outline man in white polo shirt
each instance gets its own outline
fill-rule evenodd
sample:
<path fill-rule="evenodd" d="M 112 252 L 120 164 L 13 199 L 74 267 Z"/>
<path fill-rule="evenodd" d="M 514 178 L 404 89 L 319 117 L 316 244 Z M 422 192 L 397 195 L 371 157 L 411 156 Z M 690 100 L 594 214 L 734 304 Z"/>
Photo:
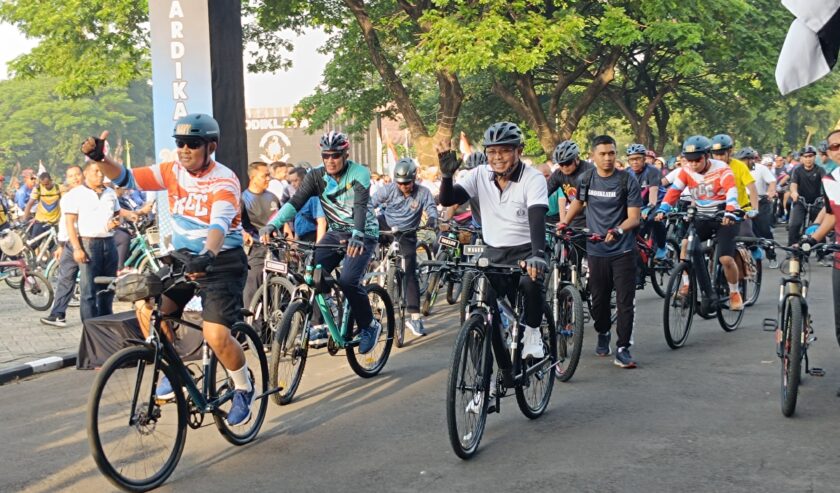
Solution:
<path fill-rule="evenodd" d="M 460 165 L 448 143 L 440 143 L 437 147 L 442 175 L 440 202 L 444 207 L 463 204 L 471 198 L 478 197 L 484 241 L 488 246 L 484 255 L 492 263 L 514 264 L 525 260 L 528 276 L 491 276 L 491 282 L 497 293 L 505 294 L 513 301 L 518 290 L 525 295 L 525 329 L 523 335 L 522 358 L 544 358 L 543 340 L 539 329 L 543 317 L 544 295 L 542 276 L 547 266 L 545 258 L 545 217 L 548 210 L 547 183 L 542 173 L 522 163 L 523 135 L 518 126 L 509 122 L 500 122 L 491 126 L 484 134 L 484 145 L 488 163 L 473 168 L 455 185 L 452 177 Z"/>
<path fill-rule="evenodd" d="M 73 248 L 73 257 L 80 266 L 80 315 L 82 321 L 112 313 L 113 292 L 98 292 L 104 288 L 95 285 L 94 278 L 98 276 L 115 276 L 117 267 L 117 252 L 113 237 L 113 229 L 118 225 L 119 205 L 117 196 L 113 190 L 104 186 L 104 177 L 97 163 L 92 161 L 87 163 L 84 169 L 84 183 L 67 193 L 68 208 L 64 211 L 68 240 Z"/>

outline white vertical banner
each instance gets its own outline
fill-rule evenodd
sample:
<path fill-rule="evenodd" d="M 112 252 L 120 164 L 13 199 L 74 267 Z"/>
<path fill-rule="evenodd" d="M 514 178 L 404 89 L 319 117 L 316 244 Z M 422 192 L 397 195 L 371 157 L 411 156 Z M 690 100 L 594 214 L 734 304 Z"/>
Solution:
<path fill-rule="evenodd" d="M 177 157 L 172 133 L 175 120 L 190 113 L 200 113 L 213 114 L 211 66 L 207 0 L 155 0 L 149 2 L 152 66 L 153 105 L 156 162 L 174 161 Z M 166 192 L 159 192 L 158 197 L 158 222 L 161 238 L 171 236 L 169 198 Z"/>

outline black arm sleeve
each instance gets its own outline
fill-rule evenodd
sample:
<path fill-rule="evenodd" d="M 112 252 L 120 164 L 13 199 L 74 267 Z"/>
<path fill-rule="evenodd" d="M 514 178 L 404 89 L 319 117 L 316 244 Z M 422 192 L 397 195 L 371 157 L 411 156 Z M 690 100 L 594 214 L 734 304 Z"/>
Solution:
<path fill-rule="evenodd" d="M 468 201 L 470 197 L 464 189 L 458 185 L 454 185 L 452 177 L 442 177 L 439 195 L 439 201 L 442 206 L 447 207 L 454 205 L 460 205 Z"/>
<path fill-rule="evenodd" d="M 305 176 L 295 194 L 289 199 L 288 203 L 291 203 L 294 207 L 296 211 L 300 211 L 301 209 L 311 197 L 320 195 L 321 190 L 317 187 L 319 182 L 323 182 L 321 178 L 323 174 L 323 169 L 319 169 L 311 171 Z M 281 200 L 279 196 L 277 201 Z"/>
<path fill-rule="evenodd" d="M 532 255 L 544 258 L 545 254 L 546 241 L 545 218 L 548 211 L 548 207 L 544 205 L 536 205 L 528 208 L 528 212 L 532 252 Z"/>
<path fill-rule="evenodd" d="M 354 229 L 362 233 L 365 233 L 365 228 L 367 213 L 367 209 L 370 198 L 370 189 L 355 180 L 354 185 L 354 196 L 353 213 Z"/>

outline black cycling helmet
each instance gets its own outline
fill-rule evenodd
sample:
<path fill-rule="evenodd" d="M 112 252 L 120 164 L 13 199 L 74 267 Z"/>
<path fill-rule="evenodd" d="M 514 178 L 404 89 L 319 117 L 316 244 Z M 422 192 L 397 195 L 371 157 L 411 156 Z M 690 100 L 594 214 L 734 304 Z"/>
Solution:
<path fill-rule="evenodd" d="M 417 174 L 417 167 L 413 159 L 405 157 L 402 158 L 395 164 L 393 174 L 395 182 L 402 184 L 415 182 Z"/>
<path fill-rule="evenodd" d="M 647 150 L 645 146 L 641 144 L 637 143 L 633 143 L 628 146 L 626 150 L 627 156 L 638 155 L 646 156 Z"/>
<path fill-rule="evenodd" d="M 320 139 L 320 148 L 321 152 L 338 151 L 345 151 L 350 148 L 350 143 L 347 137 L 344 133 L 333 131 L 324 134 Z"/>
<path fill-rule="evenodd" d="M 485 147 L 500 145 L 519 147 L 523 145 L 523 134 L 521 130 L 516 124 L 509 122 L 497 122 L 489 127 L 484 134 L 483 146 Z"/>
<path fill-rule="evenodd" d="M 205 114 L 196 113 L 189 114 L 178 119 L 175 123 L 173 134 L 173 138 L 199 138 L 208 142 L 218 142 L 220 134 L 220 128 L 218 123 L 212 116 Z"/>
<path fill-rule="evenodd" d="M 816 155 L 817 153 L 817 148 L 811 145 L 806 145 L 800 150 L 799 155 L 801 156 L 805 154 L 812 154 Z"/>
<path fill-rule="evenodd" d="M 701 157 L 710 153 L 712 146 L 711 140 L 704 136 L 700 135 L 696 135 L 688 138 L 684 141 L 682 148 L 682 155 L 686 157 L 689 160 L 696 160 Z"/>
<path fill-rule="evenodd" d="M 711 142 L 711 152 L 720 151 L 725 151 L 734 148 L 734 141 L 729 135 L 725 134 L 719 134 L 712 137 Z"/>
<path fill-rule="evenodd" d="M 486 155 L 482 152 L 477 151 L 468 155 L 465 161 L 465 169 L 469 170 L 481 165 L 487 164 L 487 160 Z"/>
<path fill-rule="evenodd" d="M 744 147 L 734 154 L 734 158 L 741 160 L 746 159 L 757 159 L 758 155 L 757 151 L 750 147 Z"/>
<path fill-rule="evenodd" d="M 566 163 L 579 157 L 580 149 L 578 145 L 573 140 L 565 140 L 556 146 L 552 154 L 552 160 L 555 164 Z"/>

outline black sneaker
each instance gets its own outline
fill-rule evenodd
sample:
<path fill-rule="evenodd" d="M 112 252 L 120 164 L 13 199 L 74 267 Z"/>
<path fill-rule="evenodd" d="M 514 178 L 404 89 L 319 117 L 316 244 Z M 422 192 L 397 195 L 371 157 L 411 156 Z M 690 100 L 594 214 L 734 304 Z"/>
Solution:
<path fill-rule="evenodd" d="M 595 352 L 597 356 L 604 357 L 611 355 L 610 342 L 612 333 L 608 332 L 604 334 L 598 334 L 598 340 Z"/>
<path fill-rule="evenodd" d="M 629 348 L 619 348 L 616 353 L 614 364 L 622 368 L 636 368 L 637 366 L 631 355 L 630 356 Z"/>
<path fill-rule="evenodd" d="M 66 327 L 66 318 L 51 315 L 47 317 L 40 318 L 40 322 L 43 324 L 62 328 Z"/>

